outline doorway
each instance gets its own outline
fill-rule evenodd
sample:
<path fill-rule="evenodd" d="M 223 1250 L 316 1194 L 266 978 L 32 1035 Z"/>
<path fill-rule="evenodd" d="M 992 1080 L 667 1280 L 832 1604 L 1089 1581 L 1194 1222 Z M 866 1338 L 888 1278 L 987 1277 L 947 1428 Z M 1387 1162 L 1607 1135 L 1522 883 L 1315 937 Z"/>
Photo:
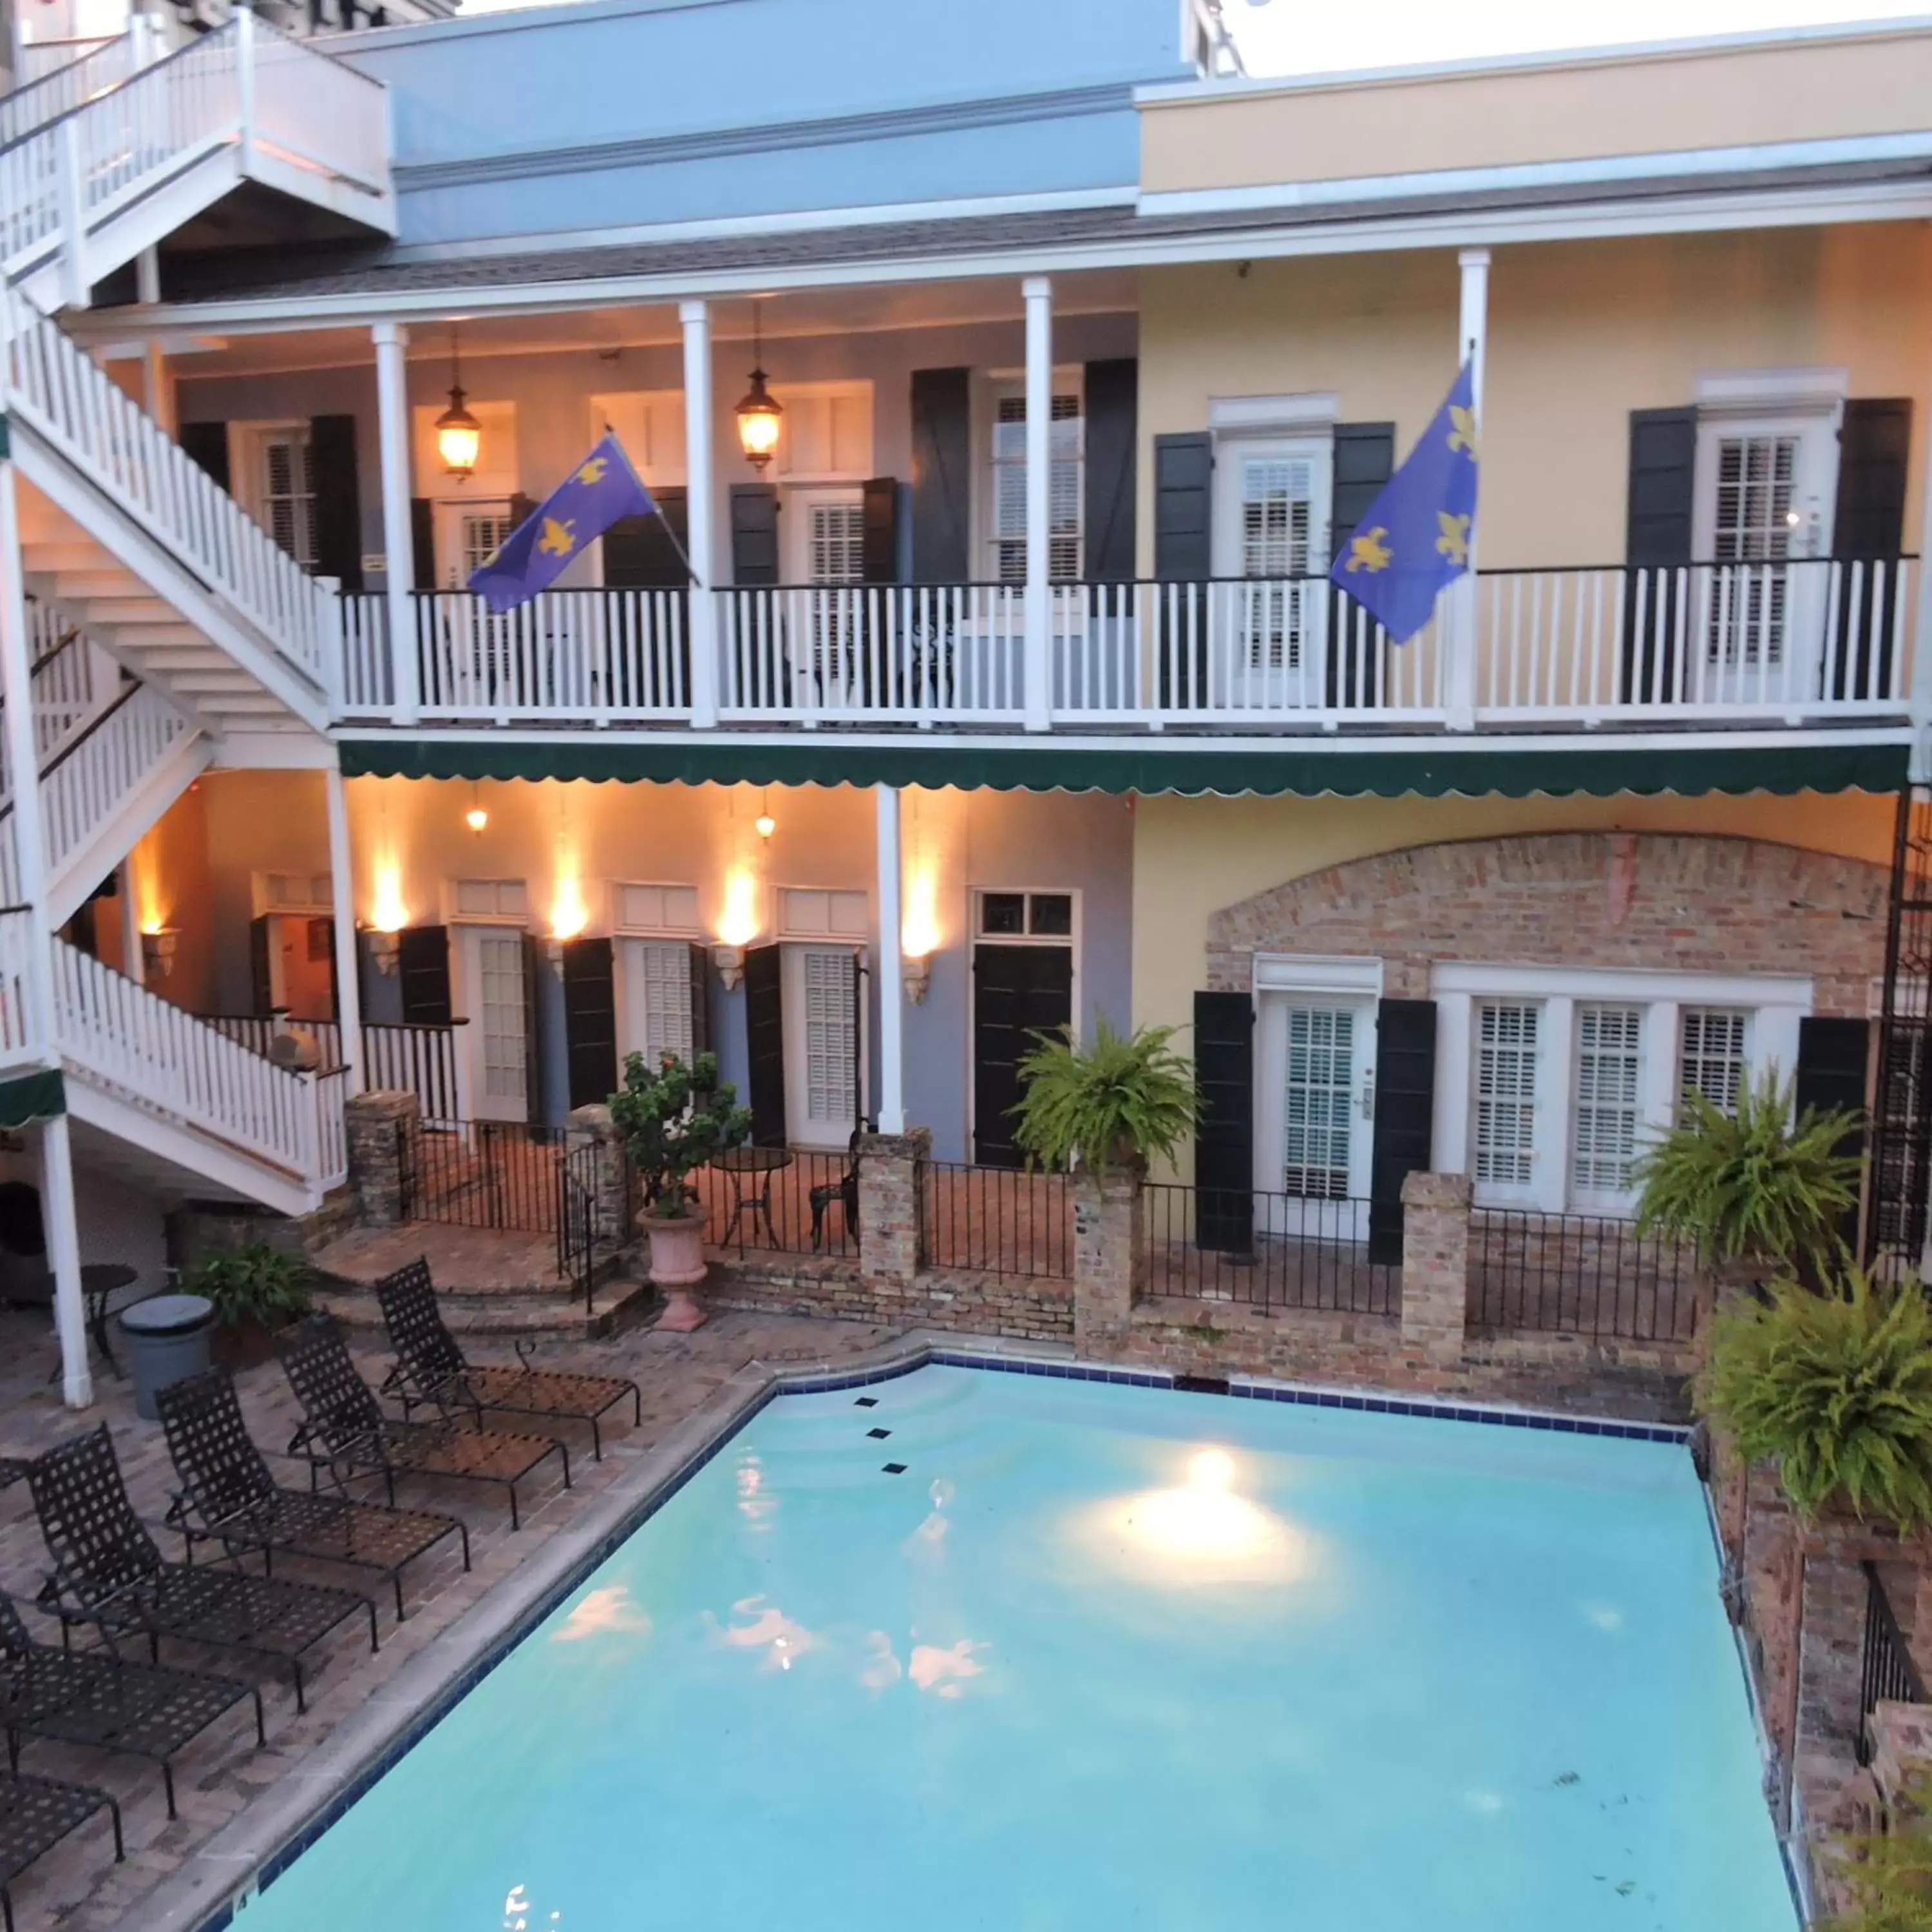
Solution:
<path fill-rule="evenodd" d="M 1261 1128 L 1256 1147 L 1256 1232 L 1266 1235 L 1355 1241 L 1366 1239 L 1367 1198 L 1370 1191 L 1376 1040 L 1376 1001 L 1372 998 L 1286 992 L 1263 994 L 1258 1032 Z"/>
<path fill-rule="evenodd" d="M 975 894 L 971 1087 L 973 1159 L 976 1165 L 1017 1168 L 1025 1158 L 1014 1138 L 1013 1109 L 1023 1090 L 1019 1064 L 1040 1044 L 1036 1035 L 1056 1034 L 1073 1022 L 1076 952 L 1076 896 L 1067 892 L 981 892 Z"/>
<path fill-rule="evenodd" d="M 781 947 L 787 1141 L 799 1148 L 844 1150 L 856 1125 L 861 1100 L 862 1034 L 860 996 L 861 982 L 857 954 L 850 946 L 787 943 Z"/>
<path fill-rule="evenodd" d="M 532 991 L 527 964 L 526 935 L 522 928 L 476 925 L 458 928 L 463 1005 L 471 1023 L 464 1029 L 470 1058 L 470 1102 L 472 1117 L 481 1120 L 524 1121 L 530 1118 L 530 1017 Z"/>
<path fill-rule="evenodd" d="M 1332 449 L 1325 438 L 1276 438 L 1231 442 L 1216 464 L 1214 551 L 1215 588 L 1227 702 L 1237 707 L 1274 709 L 1321 704 L 1324 694 L 1324 635 L 1328 604 L 1326 550 L 1331 514 Z"/>

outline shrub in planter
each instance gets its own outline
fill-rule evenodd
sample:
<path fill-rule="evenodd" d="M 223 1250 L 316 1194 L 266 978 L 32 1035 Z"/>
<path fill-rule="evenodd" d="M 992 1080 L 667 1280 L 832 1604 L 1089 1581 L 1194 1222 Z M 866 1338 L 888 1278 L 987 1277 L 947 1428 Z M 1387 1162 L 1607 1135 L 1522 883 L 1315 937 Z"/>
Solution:
<path fill-rule="evenodd" d="M 1090 1046 L 1082 1046 L 1070 1026 L 1058 1038 L 1040 1035 L 1040 1045 L 1021 1061 L 1022 1096 L 1014 1108 L 1016 1142 L 1033 1160 L 1049 1168 L 1077 1163 L 1100 1174 L 1169 1157 L 1196 1125 L 1199 1110 L 1192 1066 L 1168 1046 L 1176 1029 L 1165 1026 L 1144 1028 L 1124 1036 L 1100 1016 Z"/>
<path fill-rule="evenodd" d="M 248 1366 L 269 1359 L 274 1332 L 304 1317 L 312 1307 L 311 1271 L 305 1264 L 258 1241 L 233 1251 L 209 1256 L 182 1282 L 183 1292 L 205 1296 L 214 1306 L 217 1323 L 212 1352 L 231 1368 Z"/>
<path fill-rule="evenodd" d="M 1784 1494 L 1798 1514 L 1810 1518 L 1833 1503 L 1906 1529 L 1932 1523 L 1932 1312 L 1915 1277 L 1890 1288 L 1849 1264 L 1818 1292 L 1787 1278 L 1773 1283 L 1765 1300 L 1738 1296 L 1720 1306 L 1713 1321 L 1708 1360 L 1696 1387 L 1700 1408 L 1724 1430 L 1746 1461 L 1767 1459 L 1776 1465 Z"/>

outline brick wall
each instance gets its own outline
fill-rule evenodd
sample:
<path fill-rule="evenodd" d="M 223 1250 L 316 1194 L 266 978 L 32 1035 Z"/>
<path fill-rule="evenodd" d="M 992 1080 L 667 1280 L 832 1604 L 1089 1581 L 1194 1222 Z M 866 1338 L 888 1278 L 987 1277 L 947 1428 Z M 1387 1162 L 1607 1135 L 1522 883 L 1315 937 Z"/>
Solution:
<path fill-rule="evenodd" d="M 1386 961 L 1385 992 L 1392 997 L 1426 997 L 1431 963 L 1444 959 L 1813 976 L 1818 1012 L 1862 1017 L 1868 1012 L 1868 980 L 1882 970 L 1888 878 L 1883 868 L 1864 862 L 1754 839 L 1684 834 L 1568 832 L 1490 838 L 1415 847 L 1340 865 L 1288 881 L 1214 914 L 1208 932 L 1209 986 L 1224 991 L 1247 988 L 1256 952 L 1377 956 Z"/>
<path fill-rule="evenodd" d="M 1074 1331 L 1073 1288 L 1070 1281 L 946 1270 L 920 1272 L 907 1282 L 864 1273 L 855 1258 L 752 1253 L 743 1256 L 716 1252 L 704 1299 L 710 1306 L 944 1330 L 1047 1342 L 1070 1342 Z"/>

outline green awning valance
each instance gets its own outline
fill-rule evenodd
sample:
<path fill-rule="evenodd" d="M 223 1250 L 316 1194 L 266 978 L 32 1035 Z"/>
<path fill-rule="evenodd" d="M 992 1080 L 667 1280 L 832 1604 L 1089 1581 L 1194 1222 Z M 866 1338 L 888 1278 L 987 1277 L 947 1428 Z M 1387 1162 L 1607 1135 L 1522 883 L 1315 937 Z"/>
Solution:
<path fill-rule="evenodd" d="M 1479 746 L 1472 748 L 1269 746 L 1215 749 L 1056 741 L 1035 745 L 856 741 L 831 734 L 778 742 L 718 734 L 598 736 L 343 737 L 338 747 L 345 776 L 889 786 L 1223 795 L 1363 796 L 1696 794 L 1898 790 L 1906 778 L 1906 747 L 1882 740 L 1723 746 L 1595 742 L 1582 747 Z"/>
<path fill-rule="evenodd" d="M 0 1129 L 16 1129 L 35 1120 L 58 1115 L 66 1112 L 63 1075 L 58 1069 L 42 1069 L 0 1080 Z"/>

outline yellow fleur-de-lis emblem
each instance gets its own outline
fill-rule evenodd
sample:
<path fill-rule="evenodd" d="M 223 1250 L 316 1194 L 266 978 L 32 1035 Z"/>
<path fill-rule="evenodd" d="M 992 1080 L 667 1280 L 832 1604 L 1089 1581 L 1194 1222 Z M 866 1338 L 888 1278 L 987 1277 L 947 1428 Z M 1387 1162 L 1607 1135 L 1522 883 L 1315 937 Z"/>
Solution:
<path fill-rule="evenodd" d="M 1455 514 L 1445 512 L 1437 512 L 1440 532 L 1436 542 L 1436 549 L 1458 568 L 1467 566 L 1468 536 L 1472 519 L 1468 514 Z"/>
<path fill-rule="evenodd" d="M 1393 552 L 1386 540 L 1389 534 L 1385 526 L 1377 526 L 1364 532 L 1358 532 L 1350 539 L 1349 555 L 1344 569 L 1348 574 L 1360 570 L 1375 574 L 1385 568 L 1391 561 Z"/>
<path fill-rule="evenodd" d="M 561 520 L 546 516 L 536 548 L 539 553 L 568 556 L 574 547 L 574 520 Z"/>
<path fill-rule="evenodd" d="M 593 457 L 586 460 L 575 473 L 574 481 L 581 484 L 592 485 L 601 481 L 608 466 L 608 460 L 602 457 Z"/>
<path fill-rule="evenodd" d="M 1472 406 L 1452 404 L 1448 409 L 1452 427 L 1447 442 L 1450 451 L 1466 450 L 1474 461 L 1478 455 L 1476 419 Z"/>

